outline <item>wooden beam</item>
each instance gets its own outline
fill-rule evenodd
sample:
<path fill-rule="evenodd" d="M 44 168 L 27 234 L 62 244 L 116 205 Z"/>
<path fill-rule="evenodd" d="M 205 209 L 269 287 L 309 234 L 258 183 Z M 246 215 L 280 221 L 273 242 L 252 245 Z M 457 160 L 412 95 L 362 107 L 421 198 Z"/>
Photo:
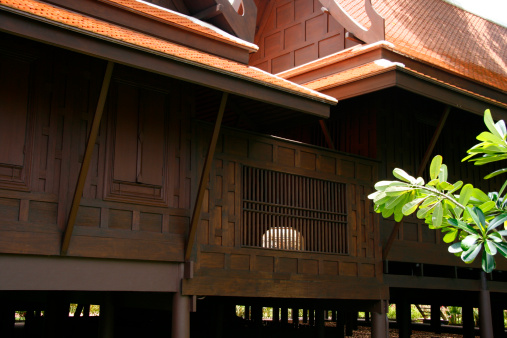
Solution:
<path fill-rule="evenodd" d="M 222 10 L 222 5 L 220 4 L 216 4 L 212 6 L 193 15 L 196 19 L 204 20 L 212 18 L 220 14 Z"/>
<path fill-rule="evenodd" d="M 69 217 L 64 233 L 61 248 L 61 255 L 66 255 L 68 250 L 77 214 L 83 191 L 95 144 L 99 129 L 105 103 L 114 66 L 113 62 L 109 61 L 107 65 L 98 102 L 95 114 L 86 146 L 83 162 L 80 170 Z"/>
<path fill-rule="evenodd" d="M 323 133 L 327 144 L 329 149 L 335 150 L 334 142 L 333 141 L 330 134 L 326 124 L 324 120 L 319 120 L 319 123 L 321 127 Z"/>
<path fill-rule="evenodd" d="M 185 249 L 185 261 L 189 261 L 195 239 L 197 227 L 200 220 L 200 215 L 206 187 L 209 180 L 209 175 L 218 138 L 228 96 L 228 93 L 223 92 L 219 110 L 215 124 L 211 140 L 201 176 L 196 200 L 194 206 L 190 224 L 190 230 Z"/>
<path fill-rule="evenodd" d="M 417 171 L 417 176 L 415 177 L 420 177 L 422 175 L 436 144 L 450 112 L 451 107 L 447 105 L 446 106 L 435 131 L 430 142 Z M 386 260 L 395 238 L 401 226 L 402 222 L 396 222 L 383 250 L 382 256 L 383 260 Z"/>

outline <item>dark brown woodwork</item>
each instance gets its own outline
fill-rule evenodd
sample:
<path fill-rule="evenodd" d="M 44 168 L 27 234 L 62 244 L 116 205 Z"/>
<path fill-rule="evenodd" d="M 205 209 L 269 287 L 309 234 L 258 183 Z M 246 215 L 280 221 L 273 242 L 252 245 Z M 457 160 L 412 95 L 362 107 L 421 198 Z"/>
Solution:
<path fill-rule="evenodd" d="M 212 18 L 216 16 L 217 15 L 219 15 L 222 10 L 222 6 L 221 4 L 217 4 L 201 11 L 193 15 L 195 18 L 203 20 Z"/>
<path fill-rule="evenodd" d="M 333 150 L 335 149 L 334 143 L 331 136 L 325 121 L 323 120 L 319 120 L 319 123 L 321 127 L 322 131 L 328 147 Z"/>
<path fill-rule="evenodd" d="M 223 116 L 228 97 L 228 93 L 223 93 L 212 136 L 209 146 L 207 155 L 200 179 L 197 195 L 192 214 L 190 224 L 190 229 L 187 241 L 185 247 L 185 261 L 190 260 L 195 239 L 197 228 L 200 218 L 201 211 L 204 198 L 206 185 L 208 184 L 211 167 L 219 134 Z"/>
<path fill-rule="evenodd" d="M 417 177 L 421 177 L 425 169 L 430 157 L 434 150 L 436 144 L 438 140 L 446 121 L 449 115 L 451 107 L 450 106 L 446 106 L 438 124 L 422 159 L 417 170 Z M 384 247 L 382 256 L 384 260 L 386 260 L 393 243 L 403 222 L 396 222 L 394 227 L 392 230 Z"/>
<path fill-rule="evenodd" d="M 481 337 L 493 337 L 493 322 L 492 317 L 491 298 L 489 289 L 488 289 L 486 272 L 481 271 L 480 284 L 481 282 L 481 289 L 479 293 L 479 325 Z"/>
<path fill-rule="evenodd" d="M 32 20 L 30 25 L 25 25 L 25 19 L 17 15 L 2 11 L 0 15 L 0 30 L 80 52 L 103 59 L 113 60 L 117 63 L 128 65 L 138 69 L 143 69 L 155 73 L 218 89 L 233 94 L 295 110 L 323 117 L 328 117 L 330 108 L 328 104 L 280 90 L 274 90 L 270 87 L 254 83 L 244 79 L 239 79 L 220 72 L 209 70 L 156 55 L 150 52 L 136 50 L 119 44 L 97 39 L 93 37 L 59 28 Z"/>
<path fill-rule="evenodd" d="M 109 61 L 106 68 L 104 78 L 93 121 L 88 138 L 86 149 L 79 175 L 79 178 L 76 187 L 67 225 L 62 238 L 61 253 L 62 255 L 66 255 L 68 250 L 73 230 L 79 207 L 83 192 L 84 186 L 96 140 L 100 125 L 109 87 L 110 82 L 114 66 L 113 62 Z"/>

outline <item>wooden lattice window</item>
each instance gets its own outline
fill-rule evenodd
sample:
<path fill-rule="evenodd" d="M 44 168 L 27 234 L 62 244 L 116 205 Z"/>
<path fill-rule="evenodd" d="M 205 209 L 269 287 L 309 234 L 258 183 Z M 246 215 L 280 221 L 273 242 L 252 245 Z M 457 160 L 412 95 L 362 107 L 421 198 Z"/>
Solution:
<path fill-rule="evenodd" d="M 243 200 L 242 245 L 246 246 L 288 250 L 348 254 L 347 235 L 346 192 L 345 184 L 285 173 L 243 166 Z"/>

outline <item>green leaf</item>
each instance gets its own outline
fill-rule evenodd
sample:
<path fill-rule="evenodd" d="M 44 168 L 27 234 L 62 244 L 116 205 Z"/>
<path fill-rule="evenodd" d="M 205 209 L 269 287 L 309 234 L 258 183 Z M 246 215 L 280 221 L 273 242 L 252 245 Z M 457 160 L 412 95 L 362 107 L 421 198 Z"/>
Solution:
<path fill-rule="evenodd" d="M 487 230 L 488 232 L 493 229 L 494 229 L 500 225 L 504 224 L 505 221 L 507 221 L 507 213 L 504 213 L 499 215 L 489 222 L 489 224 Z"/>
<path fill-rule="evenodd" d="M 440 227 L 442 223 L 443 213 L 442 204 L 438 203 L 435 207 L 432 216 L 432 223 L 435 228 L 436 228 Z"/>
<path fill-rule="evenodd" d="M 427 183 L 427 186 L 435 186 L 439 183 L 441 182 L 437 179 L 432 179 L 431 181 Z"/>
<path fill-rule="evenodd" d="M 493 256 L 497 253 L 496 245 L 495 247 L 494 242 L 486 241 L 484 244 L 485 251 L 490 255 L 494 255 Z"/>
<path fill-rule="evenodd" d="M 392 186 L 385 189 L 385 193 L 389 196 L 396 196 L 404 194 L 409 191 L 410 191 L 415 189 L 407 186 Z"/>
<path fill-rule="evenodd" d="M 498 131 L 493 120 L 489 109 L 487 109 L 484 114 L 484 121 L 486 125 L 486 126 L 491 133 L 501 139 L 502 139 L 502 136 Z"/>
<path fill-rule="evenodd" d="M 495 269 L 496 265 L 493 255 L 488 254 L 486 251 L 484 251 L 482 257 L 482 268 L 486 273 L 490 273 Z"/>
<path fill-rule="evenodd" d="M 385 209 L 383 210 L 382 211 L 382 217 L 387 218 L 391 216 L 394 212 L 394 209 Z"/>
<path fill-rule="evenodd" d="M 439 182 L 441 183 L 437 184 L 437 188 L 440 190 L 450 190 L 454 189 L 454 186 L 451 184 L 447 182 Z"/>
<path fill-rule="evenodd" d="M 470 216 L 476 225 L 480 228 L 482 233 L 484 233 L 486 229 L 485 221 L 485 217 L 481 210 L 479 208 L 475 207 L 473 209 L 469 207 L 466 208 Z"/>
<path fill-rule="evenodd" d="M 504 230 L 496 232 L 502 236 L 507 236 L 507 230 Z"/>
<path fill-rule="evenodd" d="M 448 251 L 451 253 L 459 253 L 463 251 L 461 247 L 461 242 L 456 242 L 458 243 L 453 243 L 452 245 L 448 247 Z"/>
<path fill-rule="evenodd" d="M 466 263 L 472 263 L 481 250 L 482 248 L 482 244 L 478 244 L 473 246 L 468 250 L 467 251 L 463 251 L 461 255 L 461 259 Z"/>
<path fill-rule="evenodd" d="M 497 243 L 501 243 L 503 241 L 503 237 L 497 232 L 493 232 L 489 234 L 487 238 L 492 241 Z"/>
<path fill-rule="evenodd" d="M 385 208 L 388 209 L 394 209 L 398 204 L 398 203 L 402 202 L 403 198 L 404 200 L 406 196 L 404 195 L 398 195 L 400 196 L 391 197 L 391 199 L 385 203 Z"/>
<path fill-rule="evenodd" d="M 499 192 L 499 196 L 501 196 L 504 190 L 507 186 L 507 180 L 506 180 L 503 185 Z"/>
<path fill-rule="evenodd" d="M 438 173 L 438 178 L 440 182 L 446 182 L 448 177 L 448 173 L 447 166 L 444 164 L 442 164 L 440 168 L 439 175 Z"/>
<path fill-rule="evenodd" d="M 422 208 L 418 210 L 417 215 L 416 213 L 417 218 L 421 219 L 425 219 L 432 210 L 433 209 L 433 205 L 432 207 Z"/>
<path fill-rule="evenodd" d="M 487 132 L 483 132 L 477 136 L 476 139 L 482 141 L 488 141 L 494 143 L 500 143 L 500 144 L 504 143 L 503 139 L 491 133 Z"/>
<path fill-rule="evenodd" d="M 397 178 L 401 180 L 412 184 L 413 183 L 417 180 L 416 179 L 410 175 L 405 172 L 404 170 L 397 168 L 393 170 L 393 175 Z"/>
<path fill-rule="evenodd" d="M 425 208 L 438 202 L 438 198 L 434 196 L 430 196 L 421 204 L 420 208 Z"/>
<path fill-rule="evenodd" d="M 440 168 L 442 164 L 442 156 L 438 155 L 433 158 L 433 159 L 430 166 L 430 176 L 431 180 L 437 179 L 437 177 L 440 171 Z"/>
<path fill-rule="evenodd" d="M 459 230 L 458 229 L 454 229 L 450 228 L 452 229 L 443 237 L 443 241 L 446 243 L 450 243 L 453 242 L 456 238 L 458 234 Z"/>
<path fill-rule="evenodd" d="M 507 172 L 507 168 L 503 168 L 505 169 L 500 169 L 493 172 L 485 176 L 484 179 L 489 179 L 496 176 L 504 173 Z"/>
<path fill-rule="evenodd" d="M 472 235 L 478 235 L 478 232 L 470 225 L 462 221 L 454 219 L 449 219 L 448 222 L 450 225 L 458 228 Z"/>
<path fill-rule="evenodd" d="M 420 203 L 424 201 L 427 197 L 421 197 L 423 198 L 418 198 L 411 201 L 404 205 L 402 209 L 402 213 L 407 216 L 413 213 L 417 208 Z"/>
<path fill-rule="evenodd" d="M 465 251 L 469 250 L 472 246 L 476 245 L 477 242 L 480 237 L 476 235 L 470 235 L 466 237 L 461 241 L 461 248 Z"/>
<path fill-rule="evenodd" d="M 506 134 L 507 134 L 505 122 L 502 120 L 500 120 L 495 124 L 496 128 L 502 136 L 503 139 L 505 139 Z"/>
<path fill-rule="evenodd" d="M 405 183 L 396 181 L 379 181 L 374 185 L 375 189 L 380 191 L 384 191 L 387 187 L 395 185 L 405 185 Z"/>
<path fill-rule="evenodd" d="M 473 186 L 470 184 L 466 184 L 462 189 L 458 201 L 461 205 L 465 206 L 469 203 L 468 202 L 472 195 L 473 190 Z"/>
<path fill-rule="evenodd" d="M 486 202 L 490 201 L 489 197 L 481 190 L 477 188 L 474 188 L 472 191 L 472 197 L 483 203 Z"/>
<path fill-rule="evenodd" d="M 495 206 L 496 208 L 496 203 L 493 201 L 489 201 L 480 205 L 479 208 L 485 213 L 494 208 Z"/>
<path fill-rule="evenodd" d="M 506 258 L 507 258 L 507 243 L 503 242 L 504 243 L 494 243 L 499 253 Z"/>
<path fill-rule="evenodd" d="M 453 193 L 458 190 L 463 186 L 463 182 L 462 181 L 458 181 L 453 184 L 454 188 L 447 193 Z"/>

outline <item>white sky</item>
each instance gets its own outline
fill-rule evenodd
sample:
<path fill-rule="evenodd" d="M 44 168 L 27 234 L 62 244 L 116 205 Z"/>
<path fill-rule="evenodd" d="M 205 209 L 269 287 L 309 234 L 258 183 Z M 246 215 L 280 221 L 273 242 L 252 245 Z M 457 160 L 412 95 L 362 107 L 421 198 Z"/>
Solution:
<path fill-rule="evenodd" d="M 477 15 L 501 25 L 507 28 L 507 0 L 443 0 L 453 4 Z"/>

